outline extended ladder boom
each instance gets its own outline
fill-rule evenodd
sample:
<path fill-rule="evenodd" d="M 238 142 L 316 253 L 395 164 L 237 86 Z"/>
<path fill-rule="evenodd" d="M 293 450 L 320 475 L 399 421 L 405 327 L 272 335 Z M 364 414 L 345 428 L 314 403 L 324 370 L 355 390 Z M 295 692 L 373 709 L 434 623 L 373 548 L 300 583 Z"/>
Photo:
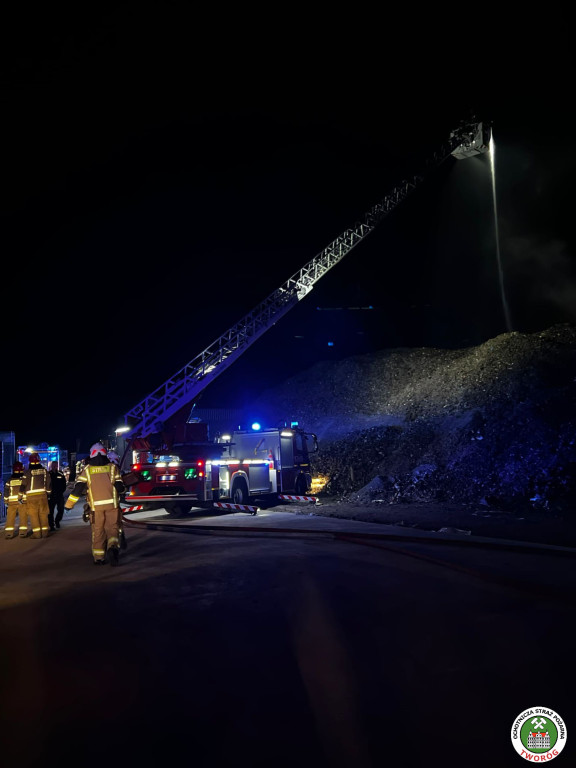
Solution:
<path fill-rule="evenodd" d="M 432 169 L 437 167 L 450 155 L 460 159 L 488 151 L 490 129 L 481 122 L 464 122 L 450 134 L 450 138 L 428 161 L 425 175 L 417 175 L 395 187 L 385 198 L 366 213 L 363 220 L 344 232 L 244 317 L 125 415 L 125 422 L 130 428 L 127 437 L 146 436 L 162 430 L 162 423 L 177 413 L 191 401 L 283 316 L 311 291 L 317 281 L 338 263 L 420 184 Z"/>

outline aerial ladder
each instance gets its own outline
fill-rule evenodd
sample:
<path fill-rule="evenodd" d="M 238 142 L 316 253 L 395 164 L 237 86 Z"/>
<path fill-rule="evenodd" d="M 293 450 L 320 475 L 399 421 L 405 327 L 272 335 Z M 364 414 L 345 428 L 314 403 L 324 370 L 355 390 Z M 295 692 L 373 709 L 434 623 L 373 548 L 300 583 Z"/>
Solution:
<path fill-rule="evenodd" d="M 428 175 L 448 158 L 465 159 L 488 151 L 491 137 L 491 125 L 472 119 L 463 122 L 449 135 L 449 139 L 427 160 L 424 173 L 403 181 L 365 214 L 363 220 L 346 230 L 252 310 L 182 368 L 125 414 L 126 438 L 146 437 L 162 431 L 166 422 L 185 408 L 218 376 L 223 372 L 283 316 L 310 293 L 315 283 L 370 234 L 385 217 L 418 188 Z"/>

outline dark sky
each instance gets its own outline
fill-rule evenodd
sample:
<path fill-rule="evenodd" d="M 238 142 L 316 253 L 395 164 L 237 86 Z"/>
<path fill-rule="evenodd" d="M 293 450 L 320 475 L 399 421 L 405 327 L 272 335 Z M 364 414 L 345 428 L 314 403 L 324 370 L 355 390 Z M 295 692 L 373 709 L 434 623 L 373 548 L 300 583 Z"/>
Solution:
<path fill-rule="evenodd" d="M 576 156 L 572 143 L 574 109 L 568 97 L 574 76 L 573 57 L 560 46 L 516 42 L 475 50 L 472 38 L 414 42 L 366 23 L 366 17 L 282 23 L 281 31 L 259 18 L 228 18 L 225 30 L 183 11 L 179 2 L 83 10 L 77 17 L 50 9 L 30 20 L 14 17 L 8 27 L 8 62 L 3 71 L 4 153 L 2 175 L 4 346 L 9 353 L 0 408 L 0 429 L 15 430 L 17 444 L 46 441 L 82 451 L 122 423 L 124 414 L 242 318 L 409 175 L 423 170 L 423 162 L 471 111 L 495 124 L 497 228 L 488 157 L 446 164 L 315 286 L 314 290 L 205 392 L 199 405 L 235 405 L 319 359 L 400 346 L 470 346 L 507 330 L 500 287 L 499 255 L 512 330 L 530 332 L 575 319 L 576 266 L 572 182 Z"/>

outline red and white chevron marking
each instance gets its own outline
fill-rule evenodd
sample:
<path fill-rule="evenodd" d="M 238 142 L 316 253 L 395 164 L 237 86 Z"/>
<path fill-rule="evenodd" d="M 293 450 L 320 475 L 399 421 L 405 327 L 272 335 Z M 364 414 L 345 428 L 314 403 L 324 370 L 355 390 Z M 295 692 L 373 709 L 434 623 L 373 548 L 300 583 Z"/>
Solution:
<path fill-rule="evenodd" d="M 121 510 L 123 514 L 125 513 L 129 513 L 142 510 L 143 509 L 143 505 L 135 505 L 137 506 L 126 507 L 122 507 Z"/>
<path fill-rule="evenodd" d="M 279 495 L 278 498 L 283 500 L 296 501 L 317 502 L 317 497 L 311 496 L 305 496 L 283 495 Z"/>
<path fill-rule="evenodd" d="M 255 513 L 259 511 L 259 507 L 255 506 L 237 504 L 229 503 L 218 502 L 214 502 L 214 506 L 219 508 L 230 509 L 235 509 L 245 511 L 249 511 Z"/>

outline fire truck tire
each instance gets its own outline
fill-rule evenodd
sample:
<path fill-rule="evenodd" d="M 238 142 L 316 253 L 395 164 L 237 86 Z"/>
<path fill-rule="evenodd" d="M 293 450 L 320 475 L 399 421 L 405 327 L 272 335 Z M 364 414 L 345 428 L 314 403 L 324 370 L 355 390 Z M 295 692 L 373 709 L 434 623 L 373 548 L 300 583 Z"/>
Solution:
<path fill-rule="evenodd" d="M 244 504 L 248 504 L 249 500 L 248 489 L 245 480 L 235 480 L 233 486 L 231 496 L 232 503 L 241 505 Z"/>
<path fill-rule="evenodd" d="M 179 504 L 171 504 L 166 506 L 166 510 L 169 514 L 169 516 L 175 518 L 179 518 L 183 517 L 186 513 L 187 509 Z"/>

